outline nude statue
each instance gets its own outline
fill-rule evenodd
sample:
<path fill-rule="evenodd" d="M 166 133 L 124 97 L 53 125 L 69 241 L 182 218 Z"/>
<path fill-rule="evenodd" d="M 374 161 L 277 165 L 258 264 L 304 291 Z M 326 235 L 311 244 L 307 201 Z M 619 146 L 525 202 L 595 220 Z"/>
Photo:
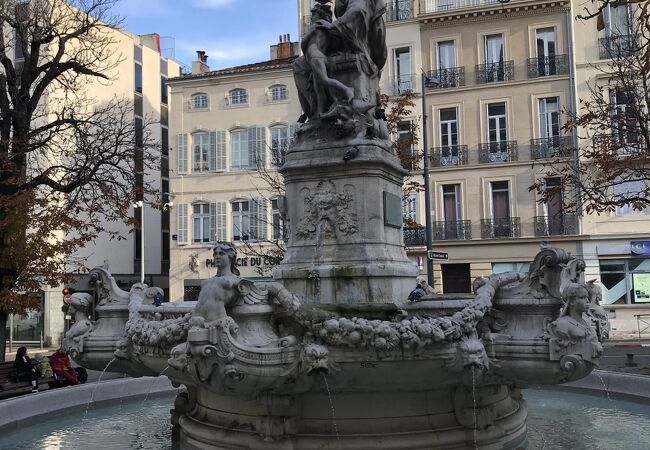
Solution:
<path fill-rule="evenodd" d="M 217 268 L 217 273 L 215 277 L 205 280 L 202 284 L 197 304 L 193 312 L 194 317 L 200 317 L 209 323 L 227 316 L 225 307 L 235 300 L 240 294 L 238 287 L 241 281 L 240 273 L 236 266 L 236 249 L 232 243 L 220 241 L 216 243 L 213 252 L 214 263 Z"/>

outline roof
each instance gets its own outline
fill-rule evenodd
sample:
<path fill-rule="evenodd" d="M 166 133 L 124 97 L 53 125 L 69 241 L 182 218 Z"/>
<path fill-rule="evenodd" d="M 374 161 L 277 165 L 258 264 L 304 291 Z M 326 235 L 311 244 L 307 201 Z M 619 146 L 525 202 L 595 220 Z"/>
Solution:
<path fill-rule="evenodd" d="M 298 58 L 298 56 L 293 56 L 293 57 L 282 59 L 278 59 L 238 66 L 197 74 L 190 74 L 179 77 L 173 78 L 167 81 L 179 81 L 193 79 L 208 78 L 226 75 L 233 75 L 272 70 L 290 68 L 294 60 Z"/>

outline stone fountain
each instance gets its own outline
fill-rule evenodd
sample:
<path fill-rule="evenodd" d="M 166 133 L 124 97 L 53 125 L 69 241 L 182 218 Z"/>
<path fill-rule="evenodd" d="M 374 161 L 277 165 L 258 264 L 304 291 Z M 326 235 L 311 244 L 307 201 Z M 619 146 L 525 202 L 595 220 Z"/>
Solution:
<path fill-rule="evenodd" d="M 78 363 L 92 369 L 127 373 L 137 376 L 164 374 L 187 390 L 176 398 L 171 419 L 182 449 L 352 450 L 481 448 L 490 449 L 516 448 L 525 440 L 527 412 L 521 389 L 530 384 L 556 384 L 584 377 L 597 365 L 608 330 L 607 316 L 599 305 L 599 288 L 584 281 L 584 262 L 557 248 L 542 248 L 526 274 L 505 273 L 474 280 L 474 296 L 424 296 L 417 302 L 406 301 L 418 271 L 405 254 L 401 234 L 401 187 L 405 173 L 389 141 L 377 86 L 386 58 L 383 0 L 338 1 L 333 15 L 327 0 L 317 0 L 303 44 L 304 55 L 293 66 L 305 120 L 281 170 L 286 182 L 286 198 L 282 203 L 289 229 L 288 250 L 271 283 L 242 280 L 235 265 L 236 247 L 221 241 L 213 248 L 217 275 L 203 283 L 198 302 L 182 302 L 153 306 L 159 288 L 136 283 L 128 292 L 118 288 L 111 274 L 100 266 L 89 273 L 97 295 L 75 302 L 75 313 L 82 318 L 65 336 L 64 345 Z"/>

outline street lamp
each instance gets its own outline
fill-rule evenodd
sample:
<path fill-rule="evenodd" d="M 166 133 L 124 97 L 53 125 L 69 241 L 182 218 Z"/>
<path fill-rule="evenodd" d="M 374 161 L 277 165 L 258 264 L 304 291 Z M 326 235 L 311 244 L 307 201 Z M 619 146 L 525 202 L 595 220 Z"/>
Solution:
<path fill-rule="evenodd" d="M 145 284 L 144 283 L 145 279 L 144 247 L 145 249 L 144 240 L 145 237 L 144 232 L 145 231 L 144 224 L 144 203 L 141 199 L 133 204 L 133 209 L 140 208 L 141 214 L 141 224 L 140 222 L 141 230 L 141 240 L 140 244 L 141 256 L 140 266 L 141 278 L 141 283 Z"/>
<path fill-rule="evenodd" d="M 434 287 L 433 261 L 429 256 L 432 246 L 432 239 L 433 235 L 432 231 L 431 214 L 431 204 L 429 180 L 429 164 L 428 135 L 426 97 L 426 87 L 435 87 L 439 85 L 439 81 L 435 78 L 428 76 L 424 70 L 422 70 L 421 78 L 422 94 L 422 116 L 423 126 L 422 133 L 424 152 L 423 150 L 424 161 L 423 170 L 424 184 L 425 206 L 426 213 L 425 218 L 426 247 L 427 251 L 427 276 L 429 285 Z"/>

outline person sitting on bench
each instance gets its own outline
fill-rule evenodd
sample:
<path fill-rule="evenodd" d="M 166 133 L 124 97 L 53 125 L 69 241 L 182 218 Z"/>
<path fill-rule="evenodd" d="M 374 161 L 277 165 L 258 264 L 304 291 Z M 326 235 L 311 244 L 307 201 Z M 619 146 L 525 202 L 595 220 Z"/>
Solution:
<path fill-rule="evenodd" d="M 59 348 L 54 354 L 49 357 L 51 367 L 56 377 L 62 380 L 66 385 L 69 384 L 75 385 L 85 383 L 87 379 L 87 371 L 83 368 L 79 367 L 77 368 L 73 368 L 69 358 L 63 349 Z"/>
<path fill-rule="evenodd" d="M 27 349 L 25 346 L 18 348 L 13 366 L 14 366 L 19 381 L 29 381 L 32 385 L 32 392 L 38 392 L 38 374 L 32 360 L 27 354 Z"/>

